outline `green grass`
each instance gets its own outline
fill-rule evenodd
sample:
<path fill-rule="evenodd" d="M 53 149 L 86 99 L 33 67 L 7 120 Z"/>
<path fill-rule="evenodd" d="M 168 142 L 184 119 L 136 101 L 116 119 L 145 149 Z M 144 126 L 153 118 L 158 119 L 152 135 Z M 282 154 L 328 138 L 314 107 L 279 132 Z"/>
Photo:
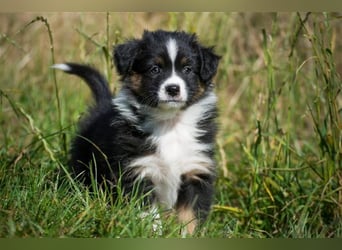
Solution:
<path fill-rule="evenodd" d="M 196 33 L 204 44 L 216 46 L 216 52 L 223 56 L 215 79 L 220 111 L 220 130 L 217 140 L 218 177 L 215 200 L 209 219 L 193 237 L 306 237 L 342 237 L 342 116 L 341 77 L 342 67 L 341 16 L 331 13 L 145 13 L 44 13 L 0 14 L 0 144 L 0 237 L 179 237 L 182 226 L 177 223 L 175 216 L 163 217 L 163 232 L 161 236 L 152 231 L 152 217 L 139 218 L 141 197 L 134 196 L 130 202 L 121 195 L 117 201 L 101 190 L 91 193 L 71 179 L 66 172 L 69 143 L 74 134 L 77 121 L 92 100 L 88 88 L 78 78 L 55 72 L 48 67 L 55 62 L 74 61 L 96 65 L 110 80 L 114 92 L 120 87 L 111 60 L 111 46 L 128 38 L 140 36 L 144 29 L 180 29 Z"/>

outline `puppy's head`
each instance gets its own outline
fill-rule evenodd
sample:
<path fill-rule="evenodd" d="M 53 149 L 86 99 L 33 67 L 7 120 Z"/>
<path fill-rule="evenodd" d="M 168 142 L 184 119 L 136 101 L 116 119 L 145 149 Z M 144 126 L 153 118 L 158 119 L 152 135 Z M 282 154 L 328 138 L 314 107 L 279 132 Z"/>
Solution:
<path fill-rule="evenodd" d="M 123 44 L 117 45 L 114 49 L 114 61 L 118 72 L 121 76 L 124 83 L 134 94 L 141 104 L 156 108 L 167 109 L 181 109 L 195 102 L 203 96 L 211 86 L 211 81 L 215 74 L 217 69 L 219 58 L 214 52 L 212 48 L 205 47 L 199 44 L 195 35 L 191 35 L 184 32 L 169 32 L 160 30 L 153 32 L 145 31 L 141 39 L 133 39 Z"/>

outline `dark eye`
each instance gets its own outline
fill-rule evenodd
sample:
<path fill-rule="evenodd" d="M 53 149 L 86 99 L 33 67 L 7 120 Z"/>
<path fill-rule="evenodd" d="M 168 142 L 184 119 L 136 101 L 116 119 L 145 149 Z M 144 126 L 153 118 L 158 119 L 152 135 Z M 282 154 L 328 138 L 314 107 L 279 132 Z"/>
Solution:
<path fill-rule="evenodd" d="M 157 65 L 155 65 L 150 68 L 150 72 L 152 75 L 156 75 L 160 73 L 161 72 L 161 68 Z"/>
<path fill-rule="evenodd" d="M 184 74 L 188 74 L 192 72 L 192 67 L 188 65 L 187 65 L 185 66 L 184 66 L 182 71 L 183 71 Z"/>

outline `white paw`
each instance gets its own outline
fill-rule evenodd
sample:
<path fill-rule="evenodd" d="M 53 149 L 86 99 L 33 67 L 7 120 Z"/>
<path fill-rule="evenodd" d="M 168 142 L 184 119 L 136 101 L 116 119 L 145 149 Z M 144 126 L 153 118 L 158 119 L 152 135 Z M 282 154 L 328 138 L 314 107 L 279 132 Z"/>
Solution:
<path fill-rule="evenodd" d="M 148 212 L 142 212 L 139 217 L 142 219 L 147 218 L 145 217 L 151 216 L 153 221 L 152 228 L 153 232 L 160 236 L 162 235 L 162 228 L 163 230 L 162 223 L 160 218 L 160 214 L 158 212 L 156 207 L 152 207 Z"/>

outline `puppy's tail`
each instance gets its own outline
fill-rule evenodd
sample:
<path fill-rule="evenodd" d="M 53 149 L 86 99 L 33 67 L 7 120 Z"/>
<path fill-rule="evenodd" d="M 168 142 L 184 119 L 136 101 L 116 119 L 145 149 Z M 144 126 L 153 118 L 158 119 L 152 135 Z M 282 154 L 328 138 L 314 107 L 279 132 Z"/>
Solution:
<path fill-rule="evenodd" d="M 73 74 L 78 76 L 84 80 L 90 88 L 94 97 L 96 101 L 97 105 L 102 105 L 111 104 L 112 96 L 108 86 L 108 82 L 107 81 L 102 74 L 95 69 L 89 66 L 80 64 L 72 63 L 63 63 L 61 64 L 55 64 L 51 66 L 52 68 L 59 69 L 69 74 Z"/>

